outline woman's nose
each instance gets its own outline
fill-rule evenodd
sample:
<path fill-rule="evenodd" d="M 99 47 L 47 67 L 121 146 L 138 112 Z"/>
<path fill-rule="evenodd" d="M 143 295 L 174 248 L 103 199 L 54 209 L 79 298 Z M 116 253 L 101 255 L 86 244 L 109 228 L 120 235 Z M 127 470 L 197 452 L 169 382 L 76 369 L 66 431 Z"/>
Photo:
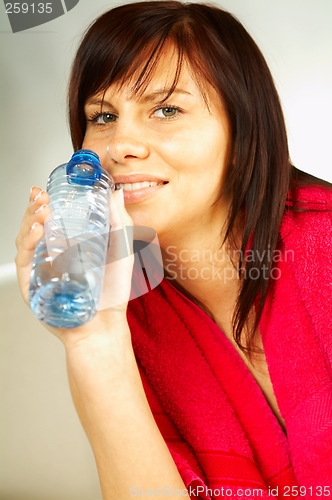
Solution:
<path fill-rule="evenodd" d="M 144 159 L 149 155 L 149 149 L 146 138 L 143 135 L 143 131 L 132 124 L 122 124 L 117 122 L 114 132 L 107 146 L 107 153 L 110 159 L 118 163 L 126 163 L 126 160 L 133 158 Z"/>

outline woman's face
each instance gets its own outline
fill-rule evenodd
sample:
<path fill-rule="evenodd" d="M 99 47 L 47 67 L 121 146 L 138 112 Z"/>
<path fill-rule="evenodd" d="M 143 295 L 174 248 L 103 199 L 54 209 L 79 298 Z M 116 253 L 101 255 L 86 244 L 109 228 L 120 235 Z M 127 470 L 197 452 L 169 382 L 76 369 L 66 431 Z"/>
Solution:
<path fill-rule="evenodd" d="M 160 59 L 150 83 L 142 95 L 132 95 L 131 82 L 119 89 L 115 83 L 103 94 L 95 95 L 86 102 L 85 110 L 87 121 L 86 133 L 82 147 L 91 149 L 99 155 L 103 166 L 112 176 L 118 188 L 123 187 L 126 208 L 136 225 L 150 226 L 156 230 L 161 244 L 188 233 L 212 231 L 214 226 L 219 232 L 227 214 L 228 203 L 220 194 L 229 161 L 231 140 L 228 121 L 220 99 L 216 92 L 206 84 L 204 88 L 208 102 L 207 106 L 188 66 L 184 65 L 176 89 L 166 102 L 161 102 L 172 82 L 176 70 L 174 52 L 169 48 Z"/>

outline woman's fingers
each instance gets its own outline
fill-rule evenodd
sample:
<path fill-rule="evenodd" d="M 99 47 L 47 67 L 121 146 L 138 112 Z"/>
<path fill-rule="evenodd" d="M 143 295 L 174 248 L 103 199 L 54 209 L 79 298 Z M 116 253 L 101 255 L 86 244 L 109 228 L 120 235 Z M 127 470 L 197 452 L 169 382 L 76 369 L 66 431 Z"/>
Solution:
<path fill-rule="evenodd" d="M 38 222 L 34 222 L 31 227 L 28 234 L 22 237 L 20 246 L 19 246 L 17 255 L 15 261 L 17 265 L 24 266 L 32 262 L 33 255 L 37 244 L 43 235 L 44 229 L 42 224 Z"/>
<path fill-rule="evenodd" d="M 30 192 L 30 196 L 31 200 L 23 216 L 22 221 L 18 235 L 16 239 L 16 246 L 18 250 L 21 245 L 23 238 L 29 233 L 31 228 L 35 222 L 43 224 L 46 218 L 50 214 L 50 210 L 48 206 L 49 200 L 49 195 L 44 191 L 38 188 L 34 188 Z"/>
<path fill-rule="evenodd" d="M 42 189 L 37 186 L 32 186 L 30 189 L 30 194 L 29 201 L 32 202 L 42 190 Z"/>
<path fill-rule="evenodd" d="M 28 302 L 29 281 L 35 249 L 37 244 L 42 237 L 44 232 L 44 224 L 45 220 L 50 213 L 50 209 L 48 205 L 49 200 L 49 196 L 46 192 L 35 186 L 30 189 L 30 201 L 24 214 L 18 235 L 16 239 L 17 254 L 15 260 L 18 278 L 22 294 L 25 301 Z"/>
<path fill-rule="evenodd" d="M 44 230 L 43 225 L 36 222 L 32 226 L 30 232 L 23 238 L 15 259 L 17 275 L 22 295 L 26 303 L 28 303 L 29 284 L 32 265 L 35 249 L 37 244 L 42 237 Z"/>

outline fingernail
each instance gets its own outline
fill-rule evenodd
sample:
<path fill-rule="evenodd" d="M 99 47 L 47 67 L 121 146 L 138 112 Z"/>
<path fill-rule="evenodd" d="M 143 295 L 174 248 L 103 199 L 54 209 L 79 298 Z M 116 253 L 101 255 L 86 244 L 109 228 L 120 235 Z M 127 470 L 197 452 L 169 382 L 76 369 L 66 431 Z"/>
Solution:
<path fill-rule="evenodd" d="M 41 211 L 46 207 L 48 206 L 45 204 L 41 205 L 35 212 L 35 213 L 39 213 Z"/>
<path fill-rule="evenodd" d="M 31 199 L 32 191 L 35 189 L 33 188 L 37 188 L 37 186 L 33 185 L 30 189 L 30 197 Z"/>
<path fill-rule="evenodd" d="M 122 187 L 119 191 L 118 189 L 119 193 L 119 197 L 123 206 L 124 206 L 124 193 Z"/>
<path fill-rule="evenodd" d="M 30 229 L 30 234 L 39 224 L 40 223 L 37 222 L 33 223 L 33 224 Z"/>
<path fill-rule="evenodd" d="M 40 198 L 44 192 L 42 189 L 36 196 L 33 200 L 33 202 L 34 202 Z"/>

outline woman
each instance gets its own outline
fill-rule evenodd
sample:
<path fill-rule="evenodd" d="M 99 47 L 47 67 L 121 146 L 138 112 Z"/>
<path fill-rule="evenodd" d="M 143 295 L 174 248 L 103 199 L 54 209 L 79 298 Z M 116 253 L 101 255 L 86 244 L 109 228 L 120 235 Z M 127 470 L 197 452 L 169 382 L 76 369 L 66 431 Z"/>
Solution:
<path fill-rule="evenodd" d="M 133 496 L 155 496 L 215 498 L 219 496 L 329 496 L 332 473 L 330 462 L 332 409 L 331 398 L 331 217 L 332 197 L 329 185 L 295 169 L 290 163 L 283 116 L 272 78 L 260 51 L 240 23 L 228 13 L 212 6 L 161 1 L 128 4 L 105 13 L 88 29 L 74 61 L 69 90 L 69 113 L 74 150 L 84 147 L 96 151 L 117 185 L 112 212 L 112 230 L 120 225 L 149 226 L 157 231 L 167 278 L 153 290 L 129 302 L 133 259 L 119 260 L 119 274 L 106 276 L 104 290 L 108 303 L 116 293 L 117 305 L 99 312 L 89 324 L 73 330 L 50 330 L 62 340 L 66 350 L 69 380 L 76 408 L 95 454 L 104 499 L 124 499 Z M 17 241 L 17 267 L 23 295 L 27 302 L 29 275 L 34 248 L 43 233 L 43 222 L 49 213 L 47 194 L 34 186 Z M 145 281 L 135 275 L 133 286 L 146 287 Z"/>

